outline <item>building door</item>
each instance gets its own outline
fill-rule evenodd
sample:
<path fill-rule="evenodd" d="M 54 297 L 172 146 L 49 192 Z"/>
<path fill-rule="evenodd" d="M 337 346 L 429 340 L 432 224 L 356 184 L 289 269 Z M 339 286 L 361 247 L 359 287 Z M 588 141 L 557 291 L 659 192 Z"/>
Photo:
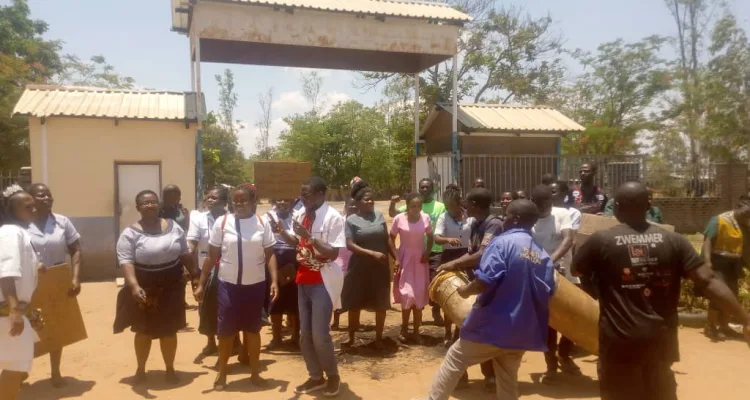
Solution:
<path fill-rule="evenodd" d="M 136 209 L 135 198 L 138 193 L 144 190 L 151 190 L 156 193 L 160 193 L 161 183 L 161 166 L 159 163 L 141 164 L 136 164 L 116 163 L 116 190 L 117 196 L 115 214 L 118 218 L 118 226 L 117 231 L 118 237 L 124 228 L 131 225 L 140 219 L 140 215 Z"/>

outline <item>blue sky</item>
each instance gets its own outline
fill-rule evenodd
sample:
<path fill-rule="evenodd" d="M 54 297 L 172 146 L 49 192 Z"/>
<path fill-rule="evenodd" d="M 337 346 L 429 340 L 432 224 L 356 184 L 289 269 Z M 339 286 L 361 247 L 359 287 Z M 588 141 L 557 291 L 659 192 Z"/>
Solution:
<path fill-rule="evenodd" d="M 120 73 L 133 77 L 139 87 L 179 91 L 190 90 L 190 73 L 187 37 L 171 31 L 170 0 L 29 0 L 32 17 L 46 21 L 50 26 L 47 38 L 64 40 L 64 52 L 76 54 L 83 59 L 101 53 Z M 549 12 L 556 23 L 555 29 L 565 37 L 567 47 L 594 50 L 599 43 L 622 38 L 633 41 L 652 34 L 673 35 L 674 24 L 662 0 L 526 0 L 522 2 L 498 2 L 504 4 L 523 5 L 532 16 L 543 16 Z M 248 127 L 239 132 L 240 142 L 246 154 L 254 151 L 255 135 L 253 127 L 259 116 L 257 96 L 270 87 L 274 87 L 275 97 L 273 107 L 275 137 L 284 127 L 281 117 L 309 109 L 301 94 L 300 69 L 229 65 L 203 63 L 202 68 L 202 81 L 209 109 L 216 110 L 218 90 L 214 76 L 228 67 L 234 71 L 239 101 L 235 116 Z M 368 105 L 374 104 L 380 96 L 378 91 L 365 92 L 352 86 L 354 73 L 343 71 L 323 71 L 325 97 L 329 104 L 351 98 Z M 727 0 L 746 30 L 750 30 L 750 0 Z M 10 0 L 0 0 L 0 5 L 10 4 Z"/>

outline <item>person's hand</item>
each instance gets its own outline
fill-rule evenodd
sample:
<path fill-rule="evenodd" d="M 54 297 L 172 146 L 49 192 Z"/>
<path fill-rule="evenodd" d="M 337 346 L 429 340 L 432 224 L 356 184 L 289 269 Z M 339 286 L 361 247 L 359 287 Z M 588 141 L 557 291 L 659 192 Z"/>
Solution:
<path fill-rule="evenodd" d="M 443 264 L 438 267 L 437 272 L 455 271 L 456 269 L 455 264 L 451 262 L 450 262 Z"/>
<path fill-rule="evenodd" d="M 401 201 L 401 197 L 398 195 L 393 195 L 390 200 L 391 204 L 395 204 Z"/>
<path fill-rule="evenodd" d="M 310 239 L 311 235 L 309 231 L 298 222 L 297 221 L 293 221 L 293 228 L 296 235 L 302 238 L 306 239 Z"/>
<path fill-rule="evenodd" d="M 462 247 L 463 245 L 463 244 L 460 238 L 451 238 L 448 243 L 450 246 L 457 247 Z"/>
<path fill-rule="evenodd" d="M 279 289 L 278 284 L 274 282 L 274 283 L 271 284 L 270 289 L 270 302 L 274 302 L 278 299 L 279 295 Z"/>
<path fill-rule="evenodd" d="M 457 290 L 457 292 L 461 297 L 465 299 L 471 296 L 470 295 L 468 292 L 468 285 L 466 285 L 459 287 Z"/>
<path fill-rule="evenodd" d="M 279 234 L 281 233 L 280 225 L 270 213 L 268 215 L 270 224 L 274 233 Z"/>
<path fill-rule="evenodd" d="M 429 262 L 430 252 L 426 251 L 423 254 L 421 259 L 421 263 L 426 264 L 430 263 Z"/>
<path fill-rule="evenodd" d="M 388 265 L 388 260 L 389 260 L 387 255 L 383 253 L 375 251 L 370 251 L 370 256 L 380 263 L 386 265 Z"/>
<path fill-rule="evenodd" d="M 400 271 L 401 267 L 400 263 L 398 260 L 394 260 L 393 264 L 394 270 L 394 277 Z"/>
<path fill-rule="evenodd" d="M 131 291 L 132 295 L 136 301 L 138 303 L 142 304 L 146 304 L 146 291 L 139 286 L 135 286 Z"/>
<path fill-rule="evenodd" d="M 81 291 L 81 287 L 79 279 L 77 277 L 73 277 L 71 284 L 71 287 L 69 291 L 69 296 L 73 297 L 77 296 L 80 292 Z"/>
<path fill-rule="evenodd" d="M 23 333 L 25 326 L 25 322 L 23 317 L 23 313 L 19 310 L 11 310 L 8 317 L 9 321 L 10 328 L 9 333 L 11 337 L 16 337 Z"/>
<path fill-rule="evenodd" d="M 193 295 L 196 302 L 201 303 L 203 299 L 204 293 L 204 287 L 200 283 L 195 287 L 193 289 Z"/>

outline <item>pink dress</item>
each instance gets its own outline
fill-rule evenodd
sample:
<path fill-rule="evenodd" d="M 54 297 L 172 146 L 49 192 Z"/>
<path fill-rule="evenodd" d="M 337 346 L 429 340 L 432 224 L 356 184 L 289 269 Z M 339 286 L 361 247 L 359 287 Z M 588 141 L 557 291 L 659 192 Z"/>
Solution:
<path fill-rule="evenodd" d="M 344 274 L 344 276 L 347 272 L 349 262 L 352 255 L 352 252 L 350 251 L 346 248 L 340 248 L 338 258 L 336 259 L 336 263 L 338 263 L 341 267 Z"/>
<path fill-rule="evenodd" d="M 421 212 L 421 220 L 416 223 L 409 223 L 406 213 L 402 213 L 394 218 L 390 234 L 395 238 L 398 234 L 400 238 L 399 255 L 399 262 L 402 268 L 394 284 L 399 285 L 394 290 L 394 299 L 404 310 L 412 308 L 423 309 L 429 302 L 428 292 L 429 278 L 429 265 L 421 262 L 425 244 L 425 234 L 433 232 L 429 216 Z"/>

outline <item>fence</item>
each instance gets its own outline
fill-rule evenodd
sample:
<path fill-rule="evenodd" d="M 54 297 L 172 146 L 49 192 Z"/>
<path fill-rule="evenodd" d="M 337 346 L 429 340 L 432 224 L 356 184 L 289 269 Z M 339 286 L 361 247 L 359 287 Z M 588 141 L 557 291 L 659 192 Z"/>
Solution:
<path fill-rule="evenodd" d="M 28 186 L 31 182 L 31 172 L 29 168 L 22 168 L 19 172 L 7 171 L 0 171 L 0 189 L 3 189 L 13 184 L 17 184 L 23 187 Z"/>
<path fill-rule="evenodd" d="M 465 190 L 469 189 L 475 178 L 482 177 L 497 198 L 505 191 L 523 190 L 527 191 L 540 184 L 543 175 L 550 174 L 573 185 L 580 184 L 579 174 L 581 165 L 585 163 L 593 163 L 597 165 L 596 184 L 609 195 L 624 182 L 638 180 L 647 184 L 657 197 L 716 197 L 720 192 L 719 182 L 716 178 L 716 164 L 701 165 L 697 168 L 670 166 L 644 156 L 586 156 L 552 155 L 463 155 L 461 163 L 460 184 Z M 449 155 L 431 156 L 435 159 L 445 158 L 450 159 Z"/>
<path fill-rule="evenodd" d="M 476 178 L 483 178 L 496 199 L 505 191 L 528 190 L 541 183 L 543 174 L 551 174 L 574 185 L 580 183 L 579 174 L 581 164 L 594 162 L 598 167 L 595 183 L 611 197 L 619 185 L 630 180 L 637 180 L 647 183 L 654 195 L 654 205 L 661 207 L 666 223 L 673 224 L 678 232 L 686 233 L 701 231 L 710 217 L 731 208 L 739 196 L 748 193 L 748 166 L 744 164 L 705 164 L 694 168 L 687 166 L 672 166 L 646 156 L 606 156 L 534 155 L 463 155 L 461 162 L 461 170 L 458 184 L 467 192 Z M 412 173 L 414 188 L 418 179 L 429 177 L 437 183 L 439 199 L 446 185 L 452 182 L 452 158 L 448 153 L 417 158 L 413 166 Z"/>

